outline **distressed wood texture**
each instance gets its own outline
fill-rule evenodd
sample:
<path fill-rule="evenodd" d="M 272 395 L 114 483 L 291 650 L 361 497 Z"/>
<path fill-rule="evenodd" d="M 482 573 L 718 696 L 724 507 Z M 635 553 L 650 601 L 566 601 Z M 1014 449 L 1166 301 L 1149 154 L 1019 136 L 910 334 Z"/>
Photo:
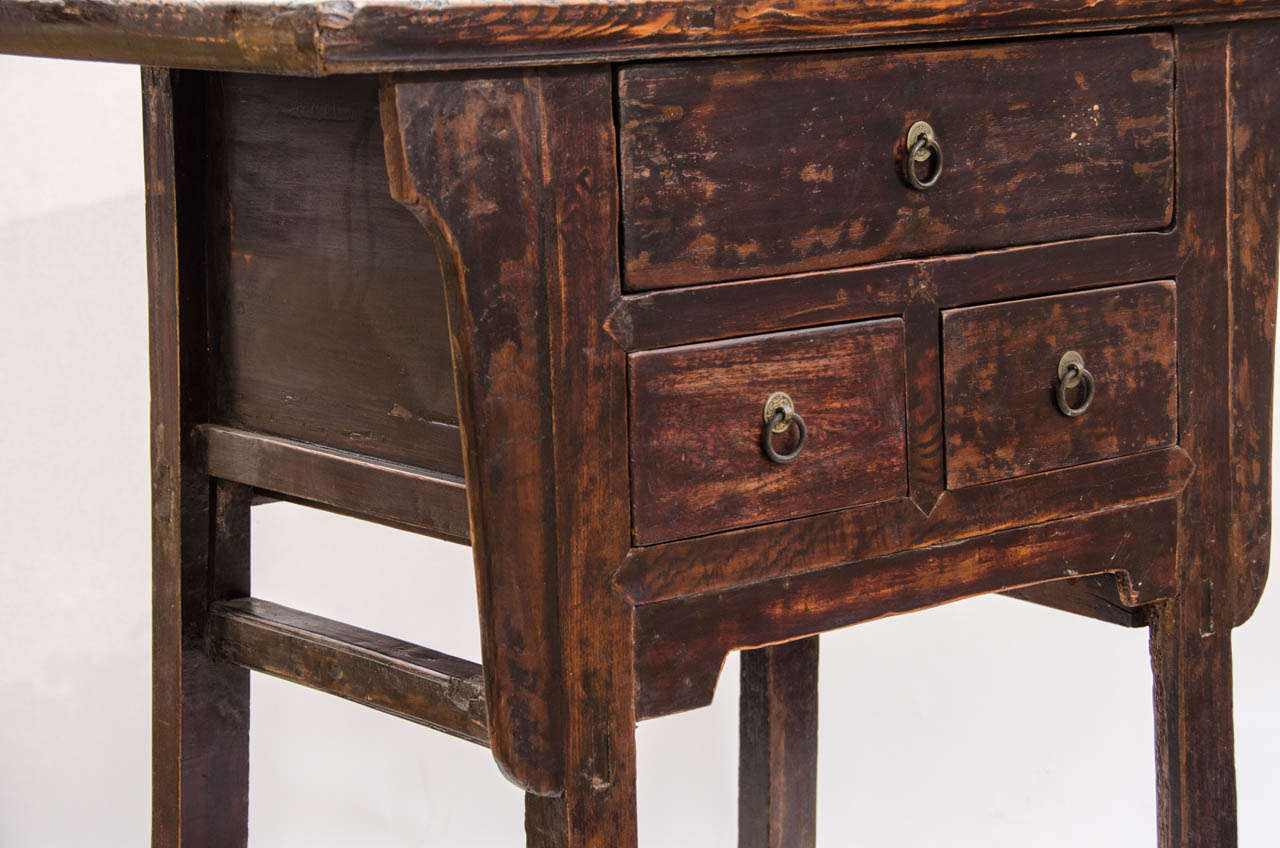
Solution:
<path fill-rule="evenodd" d="M 884 616 L 908 612 L 970 596 L 1066 577 L 1107 572 L 1125 575 L 1126 603 L 1135 606 L 1174 596 L 1177 588 L 1175 576 L 1176 503 L 1170 499 L 984 535 L 972 539 L 852 562 L 814 572 L 753 583 L 720 592 L 683 597 L 637 607 L 637 710 L 642 719 L 703 706 L 711 701 L 723 659 L 730 650 L 785 641 Z"/>
<path fill-rule="evenodd" d="M 200 473 L 189 431 L 207 413 L 207 382 L 205 378 L 203 243 L 198 234 L 205 218 L 198 177 L 189 166 L 198 160 L 202 146 L 198 127 L 205 104 L 204 88 L 193 75 L 144 68 L 142 80 L 143 97 L 150 330 L 153 605 L 152 845 L 158 846 L 237 846 L 247 842 L 249 755 L 249 672 L 210 660 L 205 651 L 210 602 L 249 593 L 249 488 L 214 482 Z"/>
<path fill-rule="evenodd" d="M 213 477 L 243 483 L 277 498 L 291 500 L 382 523 L 393 527 L 462 543 L 468 542 L 468 509 L 465 483 L 461 478 L 282 438 L 214 425 L 198 427 L 201 470 Z"/>
<path fill-rule="evenodd" d="M 948 488 L 957 488 L 1171 445 L 1176 441 L 1178 407 L 1174 283 L 1161 281 L 947 311 L 942 314 L 944 404 L 946 435 L 946 472 Z M 1067 351 L 1078 351 L 1094 381 L 1094 397 L 1087 410 L 1075 419 L 1062 414 L 1056 403 L 1059 361 Z M 1066 394 L 1069 403 L 1080 404 L 1083 387 Z"/>
<path fill-rule="evenodd" d="M 643 65 L 619 72 L 619 99 L 626 286 L 638 290 L 820 269 L 902 257 L 1163 227 L 1171 221 L 1173 197 L 1173 47 L 1169 34 L 1154 34 L 1008 43 L 978 47 Z M 946 164 L 937 185 L 926 191 L 910 190 L 900 174 L 907 130 L 917 120 L 928 120 L 936 131 Z"/>
<path fill-rule="evenodd" d="M 796 49 L 1070 30 L 1160 25 L 1175 21 L 1225 20 L 1278 15 L 1275 0 L 1058 0 L 1050 4 L 1022 0 L 933 0 L 905 3 L 888 0 L 720 0 L 694 3 L 687 0 L 585 0 L 568 4 L 554 0 L 373 0 L 357 3 L 341 0 L 3 0 L 0 4 L 0 52 L 212 69 L 269 71 L 305 75 L 459 67 L 573 63 L 637 57 Z"/>
<path fill-rule="evenodd" d="M 482 649 L 491 744 L 496 759 L 511 780 L 540 795 L 562 788 L 558 595 L 554 445 L 545 287 L 548 260 L 542 238 L 542 160 L 545 140 L 540 87 L 535 74 L 413 83 L 384 86 L 381 99 L 386 161 L 392 195 L 416 214 L 436 242 L 448 309 L 482 626 Z M 423 263 L 436 261 L 424 250 Z"/>
<path fill-rule="evenodd" d="M 490 735 L 496 756 L 511 777 L 527 789 L 532 843 L 565 847 L 636 845 L 632 609 L 615 591 L 610 578 L 629 546 L 625 358 L 602 328 L 618 296 L 616 171 L 610 75 L 605 67 L 460 80 L 444 78 L 387 84 L 382 97 L 392 191 L 432 230 L 444 261 L 482 613 Z"/>
<path fill-rule="evenodd" d="M 625 595 L 640 604 L 701 593 L 712 593 L 774 578 L 796 576 L 850 562 L 977 537 L 987 533 L 1176 496 L 1192 474 L 1192 465 L 1181 448 L 1173 447 L 1099 464 L 1065 469 L 943 493 L 931 513 L 924 515 L 914 503 L 904 499 L 684 540 L 632 549 L 615 578 Z"/>
<path fill-rule="evenodd" d="M 741 662 L 739 776 L 739 848 L 814 848 L 816 841 L 816 802 L 817 788 L 819 640 L 817 636 L 742 653 Z"/>
<path fill-rule="evenodd" d="M 487 745 L 487 731 L 481 667 L 477 664 L 373 632 L 254 598 L 240 598 L 211 605 L 210 653 L 217 658 L 332 694 L 482 745 Z"/>
<path fill-rule="evenodd" d="M 1143 609 L 1133 607 L 1125 603 L 1123 580 L 1112 574 L 1100 574 L 1038 584 L 1005 591 L 1005 596 L 1128 627 L 1142 627 L 1148 624 L 1147 615 Z"/>
<path fill-rule="evenodd" d="M 631 459 L 635 542 L 646 544 L 903 496 L 906 491 L 903 326 L 898 318 L 636 353 L 629 357 L 631 409 Z M 787 465 L 771 461 L 763 451 L 765 401 L 774 391 L 786 391 L 806 425 L 807 436 L 799 456 Z M 794 425 L 786 433 L 771 435 L 776 451 L 791 451 L 799 439 Z"/>
<path fill-rule="evenodd" d="M 1229 35 L 1225 29 L 1208 28 L 1179 34 L 1179 196 L 1189 200 L 1181 205 L 1178 223 L 1186 262 L 1178 277 L 1179 441 L 1197 468 L 1180 498 L 1177 547 L 1178 596 L 1152 610 L 1150 632 L 1156 730 L 1159 843 L 1162 848 L 1229 848 L 1236 845 L 1236 807 L 1230 664 L 1230 630 L 1234 622 L 1230 506 L 1232 492 L 1228 238 L 1229 212 Z"/>
<path fill-rule="evenodd" d="M 379 117 L 378 81 L 374 77 L 310 80 L 227 74 L 218 76 L 210 130 L 220 139 L 210 163 L 209 185 L 224 198 L 216 216 L 217 272 L 209 293 L 214 361 L 213 421 L 462 477 L 461 448 L 441 272 L 430 241 L 413 216 L 389 196 Z"/>
<path fill-rule="evenodd" d="M 1231 138 L 1230 143 L 1230 286 L 1232 519 L 1230 529 L 1235 586 L 1235 624 L 1243 624 L 1256 607 L 1266 581 L 1270 554 L 1272 407 L 1278 266 L 1280 262 L 1280 151 L 1269 139 L 1280 138 L 1280 27 L 1269 24 L 1234 30 L 1231 36 L 1230 57 Z"/>

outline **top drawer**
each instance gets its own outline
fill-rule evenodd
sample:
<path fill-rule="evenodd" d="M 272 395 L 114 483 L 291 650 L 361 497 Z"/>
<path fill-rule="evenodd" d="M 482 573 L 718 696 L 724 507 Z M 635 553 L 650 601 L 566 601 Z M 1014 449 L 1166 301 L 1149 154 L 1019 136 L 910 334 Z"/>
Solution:
<path fill-rule="evenodd" d="M 1173 202 L 1173 47 L 1170 35 L 1160 33 L 1005 43 L 951 49 L 666 63 L 629 67 L 619 74 L 625 287 L 637 290 L 821 269 L 898 258 L 1164 227 L 1171 221 Z M 932 189 L 910 189 L 900 174 L 907 132 L 920 119 L 931 124 L 943 155 L 943 171 Z"/>

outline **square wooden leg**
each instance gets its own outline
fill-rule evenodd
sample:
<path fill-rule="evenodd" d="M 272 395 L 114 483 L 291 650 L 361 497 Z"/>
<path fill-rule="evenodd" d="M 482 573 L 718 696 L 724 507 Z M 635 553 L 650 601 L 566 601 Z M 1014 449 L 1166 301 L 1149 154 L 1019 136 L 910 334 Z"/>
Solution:
<path fill-rule="evenodd" d="M 1150 640 L 1154 678 L 1160 846 L 1164 848 L 1228 848 L 1237 845 L 1236 797 L 1234 757 L 1230 629 L 1208 627 L 1209 619 L 1190 608 L 1203 600 L 1191 594 L 1156 606 L 1151 613 Z"/>
<path fill-rule="evenodd" d="M 817 698 L 819 643 L 817 636 L 741 654 L 739 802 L 739 848 L 814 848 L 816 835 L 815 817 L 817 768 Z"/>
<path fill-rule="evenodd" d="M 150 296 L 153 529 L 153 795 L 152 844 L 158 848 L 177 846 L 243 846 L 247 841 L 249 680 L 248 670 L 210 660 L 206 648 L 208 608 L 216 600 L 249 594 L 249 488 L 212 480 L 196 471 L 188 436 L 204 405 L 203 298 L 199 262 L 178 235 L 186 225 L 179 209 L 183 198 L 203 195 L 181 189 L 182 132 L 199 125 L 178 117 L 201 107 L 196 79 L 169 70 L 143 69 L 147 195 L 148 257 Z"/>

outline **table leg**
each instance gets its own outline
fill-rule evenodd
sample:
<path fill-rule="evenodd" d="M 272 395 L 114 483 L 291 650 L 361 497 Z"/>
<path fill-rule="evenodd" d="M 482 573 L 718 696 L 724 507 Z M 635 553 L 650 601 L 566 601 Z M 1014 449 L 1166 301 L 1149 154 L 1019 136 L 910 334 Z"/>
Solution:
<path fill-rule="evenodd" d="M 181 197 L 201 197 L 200 191 L 180 185 L 181 158 L 189 153 L 183 133 L 198 132 L 203 78 L 162 69 L 143 69 L 150 304 L 153 527 L 153 846 L 243 846 L 247 842 L 249 673 L 244 669 L 210 660 L 205 643 L 208 606 L 215 600 L 249 594 L 249 488 L 214 481 L 196 472 L 188 436 L 204 408 L 203 293 L 194 257 L 179 234 L 200 222 L 180 217 Z"/>
<path fill-rule="evenodd" d="M 815 844 L 815 815 L 817 768 L 817 697 L 819 641 L 816 636 L 780 645 L 742 652 L 741 661 L 739 797 L 739 848 L 812 848 Z"/>
<path fill-rule="evenodd" d="M 1195 615 L 1188 607 L 1208 600 L 1190 592 L 1175 600 L 1156 605 L 1151 611 L 1150 640 L 1154 678 L 1160 847 L 1169 848 L 1230 848 L 1237 845 L 1230 630 L 1200 626 L 1208 617 Z"/>

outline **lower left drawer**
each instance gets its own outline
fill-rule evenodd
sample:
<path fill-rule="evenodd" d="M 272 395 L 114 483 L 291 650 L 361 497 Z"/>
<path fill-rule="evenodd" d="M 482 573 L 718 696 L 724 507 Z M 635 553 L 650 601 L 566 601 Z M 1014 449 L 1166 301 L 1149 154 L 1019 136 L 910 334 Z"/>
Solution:
<path fill-rule="evenodd" d="M 904 329 L 900 318 L 883 319 L 633 353 L 629 356 L 631 465 L 634 543 L 649 544 L 901 497 L 906 493 Z"/>

